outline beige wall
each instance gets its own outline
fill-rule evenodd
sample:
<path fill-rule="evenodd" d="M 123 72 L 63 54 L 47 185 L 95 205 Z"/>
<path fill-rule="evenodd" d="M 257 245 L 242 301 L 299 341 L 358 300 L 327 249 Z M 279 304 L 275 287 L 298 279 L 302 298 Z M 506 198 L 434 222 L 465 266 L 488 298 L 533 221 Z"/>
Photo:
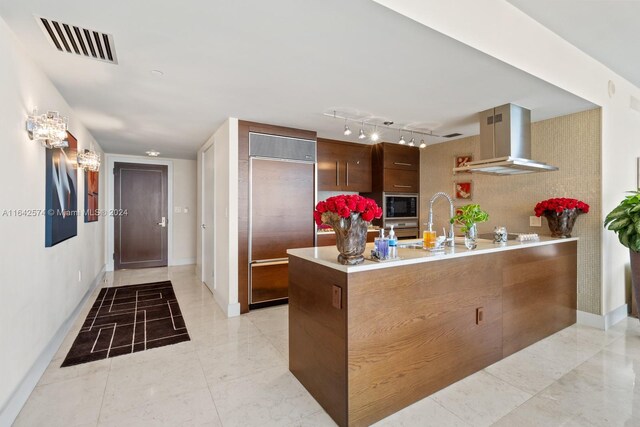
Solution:
<path fill-rule="evenodd" d="M 479 225 L 480 232 L 491 232 L 494 226 L 503 225 L 511 232 L 532 232 L 549 235 L 549 230 L 544 217 L 542 227 L 529 227 L 529 219 L 537 202 L 553 197 L 570 197 L 579 199 L 591 205 L 591 213 L 579 216 L 572 236 L 580 237 L 578 268 L 578 309 L 596 314 L 601 314 L 601 262 L 600 255 L 602 222 L 601 207 L 601 197 L 600 108 L 588 111 L 538 122 L 532 124 L 532 158 L 559 167 L 560 171 L 510 176 L 464 175 L 453 175 L 452 166 L 456 155 L 473 154 L 475 159 L 479 158 L 479 137 L 475 136 L 429 146 L 421 153 L 421 216 L 426 223 L 429 199 L 435 192 L 442 191 L 452 194 L 455 180 L 472 179 L 474 187 L 473 201 L 458 201 L 456 205 L 477 203 L 490 214 L 489 222 Z M 437 200 L 434 211 L 434 222 L 438 231 L 448 224 L 448 204 L 443 200 Z"/>

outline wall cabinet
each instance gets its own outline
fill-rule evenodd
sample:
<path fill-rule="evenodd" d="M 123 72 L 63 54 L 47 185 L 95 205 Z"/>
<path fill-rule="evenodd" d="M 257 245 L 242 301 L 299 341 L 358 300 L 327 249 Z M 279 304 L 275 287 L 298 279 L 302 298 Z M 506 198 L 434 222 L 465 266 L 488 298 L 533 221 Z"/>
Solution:
<path fill-rule="evenodd" d="M 317 138 L 318 191 L 336 191 L 371 192 L 372 186 L 371 146 L 367 145 Z"/>
<path fill-rule="evenodd" d="M 388 143 L 384 143 L 376 144 L 373 149 L 372 160 L 373 178 L 372 182 L 373 192 L 402 193 L 419 193 L 420 167 L 420 153 L 419 148 L 400 145 L 396 143 Z"/>

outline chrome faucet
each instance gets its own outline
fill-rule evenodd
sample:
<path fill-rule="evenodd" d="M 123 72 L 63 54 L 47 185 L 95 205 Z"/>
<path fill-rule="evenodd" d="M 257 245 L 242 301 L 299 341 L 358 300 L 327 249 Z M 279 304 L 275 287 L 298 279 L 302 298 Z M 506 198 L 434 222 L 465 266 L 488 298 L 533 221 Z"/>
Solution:
<path fill-rule="evenodd" d="M 434 194 L 430 200 L 429 208 L 429 212 L 428 225 L 430 231 L 433 230 L 433 207 L 434 201 L 440 197 L 445 197 L 449 201 L 450 205 L 450 219 L 454 218 L 454 204 L 452 198 L 447 194 L 443 192 L 439 192 Z M 455 246 L 454 231 L 454 224 L 450 222 L 450 227 L 449 234 L 447 237 L 447 242 L 448 246 L 453 247 Z"/>

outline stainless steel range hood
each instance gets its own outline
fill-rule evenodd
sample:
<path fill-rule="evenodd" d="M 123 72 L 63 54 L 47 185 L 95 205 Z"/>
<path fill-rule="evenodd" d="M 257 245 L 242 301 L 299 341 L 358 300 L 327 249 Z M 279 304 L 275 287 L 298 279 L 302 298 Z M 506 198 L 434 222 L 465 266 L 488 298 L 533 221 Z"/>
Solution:
<path fill-rule="evenodd" d="M 544 163 L 531 160 L 531 131 L 530 110 L 513 104 L 507 104 L 479 113 L 480 123 L 480 156 L 481 160 L 467 163 L 463 166 L 454 168 L 453 172 L 467 172 L 497 175 L 509 175 L 551 171 L 555 171 L 559 168 Z"/>

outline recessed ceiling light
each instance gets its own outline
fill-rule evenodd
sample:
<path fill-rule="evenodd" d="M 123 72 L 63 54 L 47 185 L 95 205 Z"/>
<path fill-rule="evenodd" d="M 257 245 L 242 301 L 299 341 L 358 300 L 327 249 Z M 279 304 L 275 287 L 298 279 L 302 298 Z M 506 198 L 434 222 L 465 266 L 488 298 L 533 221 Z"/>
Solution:
<path fill-rule="evenodd" d="M 146 151 L 146 154 L 151 157 L 158 157 L 160 154 L 161 153 L 157 151 L 152 149 L 153 150 Z"/>
<path fill-rule="evenodd" d="M 162 71 L 158 70 L 151 70 L 151 74 L 153 74 L 155 76 L 162 76 L 165 74 Z"/>

